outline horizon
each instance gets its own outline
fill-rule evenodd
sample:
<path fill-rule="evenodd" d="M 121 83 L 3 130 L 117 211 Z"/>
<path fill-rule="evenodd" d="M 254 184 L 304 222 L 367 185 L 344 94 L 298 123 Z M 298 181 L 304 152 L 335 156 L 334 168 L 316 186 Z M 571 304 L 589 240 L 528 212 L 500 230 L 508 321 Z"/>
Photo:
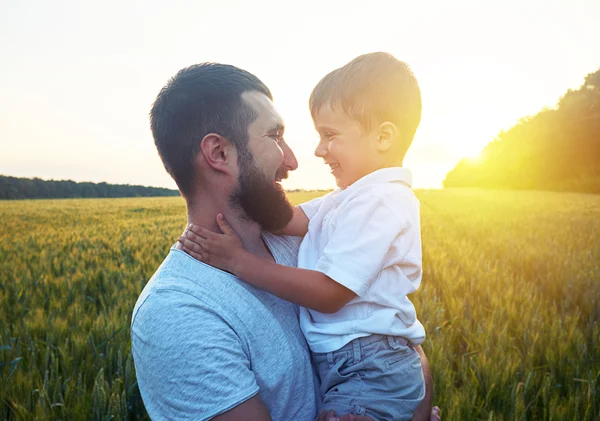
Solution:
<path fill-rule="evenodd" d="M 232 64 L 256 74 L 273 92 L 275 105 L 286 120 L 286 140 L 298 157 L 299 167 L 282 183 L 285 189 L 324 190 L 336 187 L 327 167 L 312 154 L 317 141 L 307 104 L 311 90 L 324 75 L 361 54 L 373 51 L 386 51 L 409 64 L 417 76 L 423 95 L 423 118 L 404 164 L 413 171 L 415 188 L 441 188 L 444 177 L 462 158 L 474 157 L 503 130 L 547 107 L 552 109 L 568 89 L 578 89 L 586 75 L 600 68 L 600 55 L 596 53 L 594 17 L 600 13 L 600 3 L 582 0 L 565 5 L 535 1 L 522 4 L 514 0 L 483 5 L 475 1 L 437 2 L 432 6 L 401 2 L 372 1 L 367 7 L 356 1 L 319 3 L 314 1 L 286 6 L 267 0 L 250 5 L 237 0 L 206 6 L 181 0 L 168 7 L 153 1 L 138 7 L 133 3 L 105 2 L 101 6 L 64 1 L 49 3 L 37 1 L 4 4 L 0 22 L 0 51 L 5 60 L 0 86 L 4 94 L 0 99 L 0 173 L 6 176 L 176 188 L 159 159 L 149 128 L 148 111 L 159 90 L 179 69 L 205 60 Z"/>

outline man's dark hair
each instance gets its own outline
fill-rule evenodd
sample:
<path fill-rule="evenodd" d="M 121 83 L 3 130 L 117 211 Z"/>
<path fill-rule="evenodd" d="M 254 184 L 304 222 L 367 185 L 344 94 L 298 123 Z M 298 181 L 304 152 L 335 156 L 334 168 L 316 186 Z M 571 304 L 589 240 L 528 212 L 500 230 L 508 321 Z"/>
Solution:
<path fill-rule="evenodd" d="M 240 156 L 248 157 L 248 128 L 257 116 L 255 111 L 241 99 L 241 95 L 248 91 L 256 91 L 266 94 L 272 101 L 272 94 L 265 84 L 252 74 L 234 66 L 215 63 L 201 63 L 182 69 L 162 88 L 153 105 L 150 114 L 151 130 L 160 156 L 167 171 L 173 178 L 184 196 L 190 192 L 194 175 L 194 161 L 200 147 L 201 140 L 209 133 L 220 134 L 234 144 Z"/>
<path fill-rule="evenodd" d="M 400 128 L 406 143 L 406 149 L 410 145 L 421 119 L 421 94 L 416 78 L 408 65 L 387 53 L 377 52 L 361 55 L 342 67 L 334 70 L 324 77 L 317 85 L 310 96 L 309 105 L 313 119 L 321 107 L 328 105 L 333 108 L 338 107 L 368 130 L 375 124 L 379 124 L 385 121 L 389 121 L 395 124 Z"/>

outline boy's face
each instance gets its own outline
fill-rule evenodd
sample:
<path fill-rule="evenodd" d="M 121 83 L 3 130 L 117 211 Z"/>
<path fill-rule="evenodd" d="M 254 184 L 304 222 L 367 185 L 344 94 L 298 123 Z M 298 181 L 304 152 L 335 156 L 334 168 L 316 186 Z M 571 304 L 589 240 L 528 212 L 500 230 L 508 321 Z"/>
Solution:
<path fill-rule="evenodd" d="M 335 178 L 337 186 L 344 189 L 366 175 L 380 168 L 376 146 L 377 140 L 377 132 L 373 130 L 367 133 L 361 124 L 349 116 L 342 110 L 332 108 L 327 105 L 322 107 L 314 116 L 315 128 L 319 134 L 320 140 L 318 145 L 314 152 L 315 156 L 322 158 L 331 169 L 331 173 Z"/>

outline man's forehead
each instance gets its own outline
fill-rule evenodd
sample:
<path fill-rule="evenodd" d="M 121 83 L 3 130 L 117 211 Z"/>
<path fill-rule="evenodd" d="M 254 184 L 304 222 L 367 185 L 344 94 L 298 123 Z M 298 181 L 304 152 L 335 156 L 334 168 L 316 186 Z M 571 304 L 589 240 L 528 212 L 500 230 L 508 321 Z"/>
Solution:
<path fill-rule="evenodd" d="M 284 123 L 283 119 L 268 96 L 258 91 L 247 91 L 242 94 L 242 99 L 256 111 L 257 117 L 251 126 L 254 126 L 260 130 L 284 129 Z"/>

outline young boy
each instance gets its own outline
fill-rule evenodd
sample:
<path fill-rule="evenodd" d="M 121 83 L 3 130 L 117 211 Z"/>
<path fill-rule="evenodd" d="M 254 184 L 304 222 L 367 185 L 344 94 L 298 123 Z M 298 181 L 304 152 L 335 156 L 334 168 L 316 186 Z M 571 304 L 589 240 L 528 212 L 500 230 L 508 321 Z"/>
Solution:
<path fill-rule="evenodd" d="M 193 225 L 180 240 L 186 251 L 200 260 L 230 272 L 249 283 L 301 306 L 300 323 L 309 345 L 321 380 L 322 404 L 320 409 L 369 416 L 376 420 L 409 420 L 426 392 L 419 357 L 414 347 L 424 341 L 425 332 L 407 295 L 417 290 L 422 277 L 419 203 L 411 189 L 411 173 L 401 165 L 420 121 L 421 99 L 418 83 L 409 67 L 385 52 L 362 55 L 324 77 L 313 90 L 310 100 L 310 110 L 321 141 L 314 152 L 330 166 L 339 189 L 295 208 L 293 220 L 279 234 L 304 236 L 298 255 L 298 268 L 282 266 L 257 257 L 245 251 L 236 235 L 220 214 L 216 219 L 224 234 L 214 234 Z"/>

